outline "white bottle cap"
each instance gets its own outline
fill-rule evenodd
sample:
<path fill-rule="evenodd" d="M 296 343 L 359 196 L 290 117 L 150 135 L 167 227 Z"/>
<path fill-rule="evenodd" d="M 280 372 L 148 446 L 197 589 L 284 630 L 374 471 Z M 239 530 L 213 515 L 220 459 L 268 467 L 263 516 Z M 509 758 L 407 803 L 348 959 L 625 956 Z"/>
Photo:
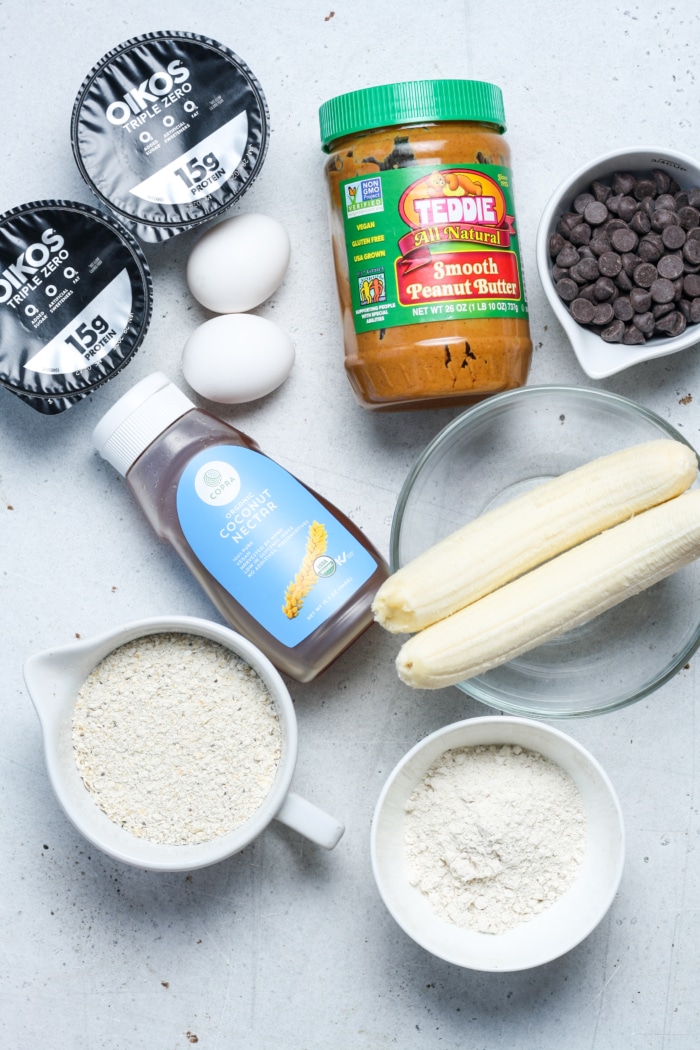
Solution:
<path fill-rule="evenodd" d="M 135 461 L 162 432 L 185 413 L 196 407 L 194 403 L 162 373 L 157 372 L 148 376 L 135 385 L 113 405 L 97 424 L 92 435 L 93 443 L 99 454 L 114 466 L 124 476 Z"/>

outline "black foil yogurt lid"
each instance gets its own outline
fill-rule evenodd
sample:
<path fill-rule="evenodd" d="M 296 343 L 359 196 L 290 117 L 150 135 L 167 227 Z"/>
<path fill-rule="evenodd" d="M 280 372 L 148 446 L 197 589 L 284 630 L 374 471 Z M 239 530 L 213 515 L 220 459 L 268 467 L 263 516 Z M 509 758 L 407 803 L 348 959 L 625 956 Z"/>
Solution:
<path fill-rule="evenodd" d="M 258 175 L 266 154 L 269 137 L 268 107 L 259 83 L 245 63 L 222 43 L 188 32 L 153 32 L 128 40 L 104 56 L 83 82 L 74 105 L 71 128 L 73 152 L 83 177 L 94 193 L 143 241 L 159 242 L 211 219 L 236 201 Z"/>
<path fill-rule="evenodd" d="M 137 240 L 112 217 L 80 202 L 49 200 L 23 204 L 0 216 L 0 384 L 43 414 L 59 414 L 106 381 L 127 364 L 143 340 L 151 318 L 152 288 L 148 264 Z"/>

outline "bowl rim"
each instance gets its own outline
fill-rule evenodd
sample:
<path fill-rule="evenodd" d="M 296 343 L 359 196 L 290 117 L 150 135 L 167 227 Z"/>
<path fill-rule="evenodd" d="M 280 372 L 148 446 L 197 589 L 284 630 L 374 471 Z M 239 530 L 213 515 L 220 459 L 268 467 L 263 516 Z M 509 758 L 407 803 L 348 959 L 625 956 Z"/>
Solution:
<path fill-rule="evenodd" d="M 552 961 L 581 944 L 600 923 L 609 910 L 619 889 L 624 871 L 626 836 L 623 812 L 617 793 L 604 767 L 586 747 L 562 730 L 539 720 L 517 715 L 486 715 L 461 720 L 441 727 L 420 740 L 402 756 L 386 779 L 376 803 L 370 828 L 370 853 L 372 869 L 378 891 L 388 911 L 405 933 L 426 950 L 450 963 L 469 969 L 485 972 L 509 972 L 526 970 Z M 402 774 L 420 754 L 442 740 L 449 741 L 439 754 L 454 748 L 474 746 L 487 742 L 482 740 L 466 741 L 459 739 L 475 730 L 478 735 L 480 727 L 493 727 L 498 737 L 500 730 L 511 728 L 517 738 L 518 730 L 538 734 L 553 744 L 552 751 L 558 746 L 575 753 L 596 782 L 598 794 L 607 800 L 616 829 L 618 850 L 612 864 L 607 890 L 601 894 L 599 906 L 571 940 L 565 941 L 556 950 L 543 952 L 524 965 L 512 965 L 500 961 L 496 964 L 473 966 L 456 957 L 453 952 L 436 950 L 435 944 L 425 943 L 427 939 L 416 935 L 404 913 L 393 899 L 385 883 L 380 858 L 381 816 L 389 795 Z M 494 739 L 493 743 L 504 744 L 508 742 L 536 751 L 537 746 L 517 740 Z M 549 758 L 575 779 L 573 765 L 550 756 Z M 494 944 L 493 935 L 472 932 L 487 939 L 484 943 Z M 527 928 L 529 924 L 524 922 L 518 929 Z"/>
<path fill-rule="evenodd" d="M 498 394 L 467 408 L 434 436 L 414 463 L 400 489 L 391 523 L 389 546 L 389 563 L 392 574 L 399 566 L 399 547 L 401 527 L 409 498 L 416 479 L 433 453 L 455 433 L 513 401 L 546 399 L 554 395 L 587 399 L 625 408 L 658 427 L 671 438 L 680 442 L 692 450 L 700 465 L 700 455 L 688 439 L 654 411 L 628 397 L 611 391 L 587 387 L 552 384 L 533 384 Z M 692 637 L 664 672 L 656 675 L 646 686 L 622 693 L 615 702 L 602 707 L 570 711 L 531 708 L 525 713 L 534 718 L 569 719 L 584 718 L 619 710 L 648 696 L 674 677 L 700 646 L 700 622 Z M 467 695 L 505 714 L 516 716 L 525 714 L 521 704 L 511 704 L 495 695 L 477 677 L 456 684 L 457 688 Z"/>
<path fill-rule="evenodd" d="M 581 368 L 591 379 L 604 379 L 635 365 L 686 349 L 700 342 L 700 325 L 689 325 L 682 334 L 676 337 L 651 339 L 641 346 L 625 346 L 621 344 L 610 344 L 615 354 L 604 364 L 595 361 L 586 349 L 588 341 L 600 338 L 577 323 L 563 304 L 556 292 L 551 278 L 548 242 L 566 198 L 571 195 L 578 183 L 582 187 L 611 169 L 613 162 L 641 158 L 629 167 L 635 169 L 664 164 L 678 174 L 678 168 L 696 173 L 700 185 L 700 161 L 683 152 L 667 147 L 640 145 L 607 152 L 580 166 L 558 184 L 544 208 L 536 233 L 536 262 L 541 285 L 549 304 L 567 335 Z"/>

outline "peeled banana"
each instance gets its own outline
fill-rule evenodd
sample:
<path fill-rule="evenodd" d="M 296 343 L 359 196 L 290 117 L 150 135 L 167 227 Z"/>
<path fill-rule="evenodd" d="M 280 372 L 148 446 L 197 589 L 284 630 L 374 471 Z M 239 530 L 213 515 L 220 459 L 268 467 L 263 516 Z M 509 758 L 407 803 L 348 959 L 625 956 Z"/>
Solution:
<path fill-rule="evenodd" d="M 396 661 L 399 677 L 412 687 L 432 689 L 450 685 L 483 673 L 600 614 L 629 597 L 665 578 L 700 556 L 700 490 L 695 489 L 644 512 L 578 545 L 411 637 L 402 647 Z"/>
<path fill-rule="evenodd" d="M 537 487 L 465 525 L 391 575 L 378 590 L 373 605 L 375 620 L 392 633 L 413 633 L 433 624 L 563 551 L 632 516 L 684 492 L 693 484 L 698 472 L 698 457 L 688 445 L 672 439 L 660 439 L 640 444 L 594 460 Z"/>

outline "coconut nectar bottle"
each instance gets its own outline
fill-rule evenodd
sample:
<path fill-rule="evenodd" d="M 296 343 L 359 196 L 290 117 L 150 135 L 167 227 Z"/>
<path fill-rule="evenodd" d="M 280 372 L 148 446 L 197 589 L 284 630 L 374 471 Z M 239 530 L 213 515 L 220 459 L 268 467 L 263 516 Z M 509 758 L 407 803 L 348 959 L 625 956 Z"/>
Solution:
<path fill-rule="evenodd" d="M 225 619 L 234 628 L 262 649 L 280 671 L 299 681 L 311 681 L 335 659 L 372 623 L 371 601 L 389 571 L 385 562 L 356 525 L 334 506 L 260 451 L 258 445 L 243 433 L 196 406 L 164 375 L 156 372 L 135 385 L 103 416 L 92 434 L 96 449 L 124 476 L 155 532 L 173 546 Z"/>

